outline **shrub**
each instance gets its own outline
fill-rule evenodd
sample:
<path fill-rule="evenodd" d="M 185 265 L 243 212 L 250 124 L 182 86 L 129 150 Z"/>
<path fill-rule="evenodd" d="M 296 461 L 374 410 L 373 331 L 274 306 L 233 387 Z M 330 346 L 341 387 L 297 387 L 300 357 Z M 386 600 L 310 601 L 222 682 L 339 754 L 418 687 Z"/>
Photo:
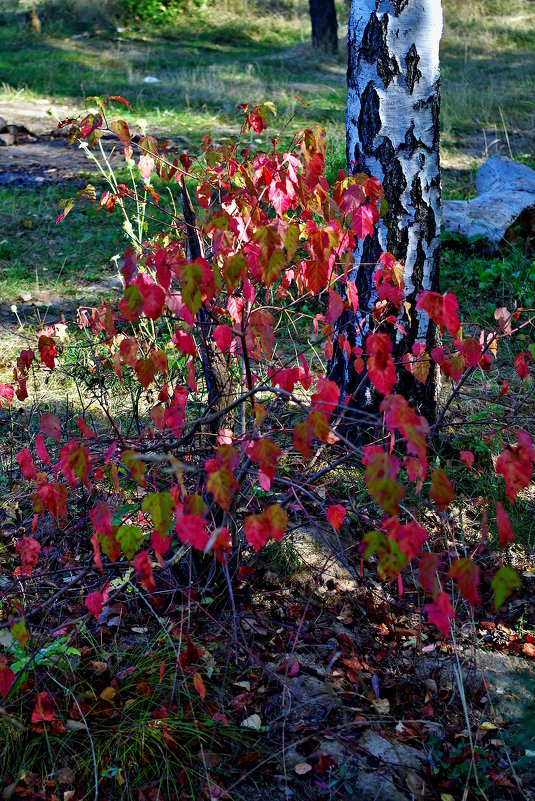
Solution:
<path fill-rule="evenodd" d="M 39 563 L 46 526 L 62 531 L 69 522 L 85 539 L 99 585 L 84 598 L 88 614 L 96 618 L 118 591 L 108 584 L 108 568 L 121 559 L 133 565 L 139 589 L 151 596 L 158 585 L 158 568 L 170 568 L 190 549 L 197 553 L 195 570 L 219 576 L 229 584 L 245 550 L 258 551 L 271 541 L 280 542 L 290 526 L 304 519 L 336 536 L 349 519 L 365 525 L 348 489 L 344 501 L 318 491 L 320 483 L 344 464 L 362 466 L 366 487 L 375 505 L 376 525 L 361 540 L 363 558 L 374 557 L 380 576 L 403 589 L 402 573 L 408 565 L 417 565 L 429 619 L 448 637 L 460 597 L 475 607 L 493 591 L 495 609 L 521 584 L 518 574 L 503 561 L 513 534 L 509 511 L 530 482 L 535 451 L 530 437 L 516 422 L 498 360 L 498 345 L 532 324 L 528 314 L 498 308 L 492 331 L 461 326 L 455 295 L 421 292 L 415 305 L 442 329 L 443 345 L 429 354 L 419 344 L 396 365 L 392 356 L 392 337 L 405 335 L 398 318 L 406 298 L 402 269 L 391 254 L 382 254 L 375 273 L 379 302 L 368 316 L 361 313 L 352 276 L 355 239 L 369 234 L 385 209 L 382 187 L 372 176 L 339 174 L 331 188 L 325 178 L 325 133 L 303 129 L 286 150 L 277 135 L 268 151 L 255 150 L 247 134 L 261 135 L 276 112 L 272 104 L 240 106 L 244 117 L 241 135 L 217 142 L 206 135 L 200 157 L 169 153 L 168 145 L 107 115 L 116 104 L 130 105 L 122 97 L 89 98 L 90 109 L 83 118 L 62 123 L 101 166 L 109 187 L 99 194 L 93 184 L 61 203 L 60 225 L 78 202 L 97 203 L 106 212 L 119 214 L 129 242 L 121 268 L 124 290 L 121 301 L 79 311 L 77 326 L 50 326 L 40 331 L 37 347 L 20 352 L 10 384 L 0 385 L 3 401 L 27 400 L 29 378 L 66 368 L 79 383 L 84 408 L 97 408 L 98 414 L 83 413 L 70 425 L 50 411 L 40 416 L 39 431 L 16 455 L 33 513 L 32 529 L 16 542 L 17 575 L 31 575 Z M 463 542 L 462 523 L 452 512 L 457 492 L 441 455 L 441 433 L 450 413 L 475 374 L 485 378 L 488 403 L 495 416 L 495 502 L 475 495 L 483 527 L 477 543 Z M 351 368 L 381 397 L 377 413 L 362 413 L 360 441 L 348 440 L 341 423 L 356 411 L 341 399 L 339 386 L 324 377 L 324 362 L 333 355 L 334 322 L 344 313 L 358 315 L 369 332 L 361 349 L 338 337 L 337 344 L 349 355 Z M 395 390 L 400 371 L 408 371 L 425 384 L 433 360 L 449 386 L 438 419 L 431 425 Z M 120 182 L 109 167 L 100 137 L 112 131 L 124 153 L 131 182 Z M 532 383 L 533 346 L 514 357 L 519 384 Z M 471 450 L 458 450 L 451 459 L 460 474 L 479 470 Z M 18 641 L 27 639 L 24 616 L 17 615 L 10 625 Z M 497 522 L 498 554 L 487 535 L 487 515 Z M 182 214 L 165 201 L 166 187 L 177 188 Z M 15 677 L 4 658 L 2 691 L 9 692 Z M 151 231 L 150 218 L 159 210 L 169 224 Z M 323 347 L 322 360 L 309 340 L 313 334 Z"/>

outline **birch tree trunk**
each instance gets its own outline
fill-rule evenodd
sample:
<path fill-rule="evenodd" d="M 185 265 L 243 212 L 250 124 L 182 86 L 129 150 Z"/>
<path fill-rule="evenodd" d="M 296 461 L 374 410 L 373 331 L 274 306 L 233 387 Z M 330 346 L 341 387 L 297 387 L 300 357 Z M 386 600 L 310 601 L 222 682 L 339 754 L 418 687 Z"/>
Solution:
<path fill-rule="evenodd" d="M 313 47 L 322 49 L 329 53 L 336 54 L 338 50 L 338 28 L 336 10 L 334 0 L 309 0 L 309 5 L 312 28 L 312 43 Z"/>
<path fill-rule="evenodd" d="M 382 180 L 389 211 L 378 224 L 375 235 L 358 244 L 353 278 L 356 282 L 361 310 L 366 311 L 373 307 L 376 297 L 374 282 L 375 264 L 381 252 L 389 251 L 405 263 L 405 282 L 407 299 L 411 305 L 402 322 L 407 331 L 407 337 L 399 336 L 394 348 L 396 360 L 416 342 L 427 342 L 428 350 L 437 344 L 437 333 L 424 312 L 416 312 L 414 305 L 420 290 L 438 290 L 440 215 L 439 124 L 440 93 L 439 46 L 442 29 L 441 0 L 352 0 L 348 34 L 348 55 L 347 152 L 348 170 L 363 172 Z M 418 384 L 406 370 L 399 368 L 396 391 L 400 391 L 430 419 L 434 416 L 437 397 L 438 374 L 433 365 L 426 385 Z M 344 354 L 337 348 L 330 366 L 330 377 L 340 385 L 344 395 L 352 394 L 359 380 Z M 363 332 L 356 332 L 353 318 L 346 314 L 341 326 L 352 344 L 363 346 Z"/>

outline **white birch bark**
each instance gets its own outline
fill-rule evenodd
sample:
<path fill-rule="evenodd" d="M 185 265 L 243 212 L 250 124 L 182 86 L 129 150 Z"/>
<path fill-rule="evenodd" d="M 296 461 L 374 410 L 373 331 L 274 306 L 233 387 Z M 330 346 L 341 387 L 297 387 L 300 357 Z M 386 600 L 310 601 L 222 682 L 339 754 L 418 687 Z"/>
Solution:
<path fill-rule="evenodd" d="M 376 299 L 373 280 L 376 260 L 382 251 L 389 251 L 405 262 L 405 281 L 407 297 L 412 306 L 421 289 L 438 289 L 440 214 L 439 123 L 440 93 L 439 46 L 442 30 L 441 0 L 352 0 L 348 34 L 347 156 L 349 171 L 367 173 L 381 180 L 389 207 L 387 214 L 378 224 L 375 236 L 361 243 L 355 255 L 355 275 L 361 308 L 364 312 L 372 307 Z M 427 341 L 431 348 L 435 343 L 435 332 L 426 315 L 413 309 L 403 320 L 409 336 L 396 343 L 396 350 L 409 351 L 415 341 Z M 346 363 L 340 375 L 342 354 L 336 354 L 331 367 L 331 374 L 338 372 L 337 382 L 346 382 L 345 395 L 355 382 L 351 365 Z M 428 379 L 429 387 L 423 392 L 415 386 L 408 394 L 418 393 L 421 397 L 413 398 L 424 411 L 430 399 L 422 396 L 436 394 L 437 376 L 433 373 Z M 352 344 L 362 345 L 357 331 L 352 333 Z M 410 380 L 400 371 L 400 384 Z"/>

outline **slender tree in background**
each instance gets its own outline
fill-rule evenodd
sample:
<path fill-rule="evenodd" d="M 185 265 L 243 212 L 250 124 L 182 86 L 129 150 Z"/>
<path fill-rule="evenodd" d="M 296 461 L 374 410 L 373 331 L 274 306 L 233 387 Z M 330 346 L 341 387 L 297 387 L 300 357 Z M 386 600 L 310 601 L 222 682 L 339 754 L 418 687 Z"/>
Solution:
<path fill-rule="evenodd" d="M 415 309 L 416 297 L 421 290 L 438 290 L 440 215 L 439 124 L 440 93 L 439 46 L 442 29 L 441 0 L 352 0 L 348 34 L 347 160 L 350 171 L 366 173 L 379 179 L 383 184 L 388 210 L 377 226 L 375 235 L 366 237 L 355 253 L 355 270 L 352 279 L 356 281 L 361 311 L 370 310 L 377 298 L 373 277 L 379 255 L 386 250 L 405 263 L 404 277 L 409 305 L 405 307 L 403 323 L 408 335 L 393 345 L 398 360 L 418 342 L 426 343 L 428 351 L 437 344 L 437 332 L 425 313 Z M 434 416 L 437 397 L 438 373 L 433 363 L 426 385 L 419 384 L 408 371 L 400 369 L 397 388 L 429 418 Z M 342 350 L 336 348 L 330 367 L 330 378 L 338 383 L 345 396 L 353 393 L 360 379 Z M 345 313 L 337 331 L 346 333 L 351 345 L 362 346 L 365 332 L 355 330 L 355 315 Z"/>
<path fill-rule="evenodd" d="M 309 4 L 312 27 L 312 43 L 313 47 L 322 49 L 327 52 L 335 54 L 338 50 L 338 30 L 336 10 L 334 0 L 309 0 Z"/>

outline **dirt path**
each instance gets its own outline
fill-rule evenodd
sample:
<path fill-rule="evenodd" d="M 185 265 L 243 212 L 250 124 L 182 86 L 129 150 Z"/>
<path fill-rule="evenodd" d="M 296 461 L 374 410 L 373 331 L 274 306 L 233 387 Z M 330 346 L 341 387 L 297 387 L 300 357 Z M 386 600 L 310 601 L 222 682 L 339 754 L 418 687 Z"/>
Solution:
<path fill-rule="evenodd" d="M 57 131 L 57 118 L 63 119 L 76 113 L 74 108 L 64 105 L 53 107 L 54 116 L 47 113 L 52 104 L 47 100 L 31 102 L 14 100 L 9 102 L 0 102 L 0 129 L 5 127 L 8 133 L 4 145 L 0 149 L 0 186 L 34 186 L 45 182 L 64 183 L 79 177 L 82 172 L 94 173 L 97 169 L 95 165 L 79 147 L 69 145 L 67 139 Z M 105 148 L 109 153 L 115 144 L 115 139 L 104 140 Z M 118 164 L 122 158 L 120 152 L 112 155 L 112 160 Z"/>

